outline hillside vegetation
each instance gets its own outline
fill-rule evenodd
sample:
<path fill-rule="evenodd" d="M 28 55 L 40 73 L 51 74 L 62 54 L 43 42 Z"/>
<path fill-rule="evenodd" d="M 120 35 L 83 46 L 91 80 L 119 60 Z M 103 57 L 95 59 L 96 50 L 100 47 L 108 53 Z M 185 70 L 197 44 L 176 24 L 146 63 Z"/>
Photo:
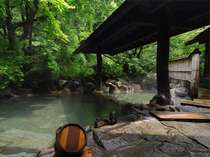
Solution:
<path fill-rule="evenodd" d="M 84 77 L 89 76 L 94 76 L 95 70 L 96 59 L 95 55 L 79 54 L 74 53 L 75 49 L 79 46 L 80 42 L 84 40 L 124 1 L 122 0 L 81 0 L 77 1 L 73 0 L 2 0 L 0 3 L 0 89 L 11 87 L 18 87 L 23 86 L 32 88 L 41 86 L 47 82 L 49 84 L 58 79 L 67 79 Z M 127 53 L 120 54 L 113 57 L 106 55 L 103 56 L 103 70 L 104 76 L 110 78 L 123 77 L 122 67 L 124 63 L 129 64 L 131 77 L 140 76 L 145 76 L 146 74 L 155 72 L 156 43 L 148 45 L 131 50 Z M 203 30 L 199 29 L 194 31 L 190 32 L 171 38 L 171 58 L 189 55 L 197 45 L 189 46 L 185 47 L 185 42 L 189 40 Z M 203 51 L 203 45 L 199 46 Z"/>

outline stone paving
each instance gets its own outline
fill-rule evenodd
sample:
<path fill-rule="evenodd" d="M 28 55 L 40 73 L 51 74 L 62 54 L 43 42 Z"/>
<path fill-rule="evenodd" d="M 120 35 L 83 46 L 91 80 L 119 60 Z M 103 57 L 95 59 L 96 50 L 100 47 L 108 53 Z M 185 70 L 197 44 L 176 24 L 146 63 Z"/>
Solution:
<path fill-rule="evenodd" d="M 210 128 L 209 124 L 205 123 L 199 124 L 192 123 L 172 122 L 160 122 L 154 118 L 150 117 L 147 117 L 143 120 L 139 120 L 134 122 L 124 123 L 118 124 L 114 126 L 107 126 L 99 129 L 95 129 L 94 133 L 97 143 L 103 147 L 103 153 L 99 156 L 104 157 L 127 157 L 131 156 L 136 157 L 152 157 L 150 156 L 159 157 L 181 157 L 179 156 L 188 157 L 197 157 L 201 156 L 204 157 L 210 156 L 210 146 L 209 148 L 210 140 Z"/>

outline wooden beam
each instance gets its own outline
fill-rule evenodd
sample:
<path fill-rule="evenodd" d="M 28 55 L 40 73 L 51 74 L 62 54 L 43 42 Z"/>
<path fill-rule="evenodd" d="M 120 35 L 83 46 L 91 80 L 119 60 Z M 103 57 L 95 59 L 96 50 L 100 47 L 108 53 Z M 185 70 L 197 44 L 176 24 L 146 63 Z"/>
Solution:
<path fill-rule="evenodd" d="M 96 77 L 97 81 L 96 79 L 97 85 L 96 86 L 98 87 L 96 87 L 98 91 L 101 91 L 102 89 L 102 57 L 101 53 L 97 53 L 96 55 L 97 59 L 97 66 L 96 71 L 97 69 L 96 73 Z"/>
<path fill-rule="evenodd" d="M 205 12 L 199 15 L 192 17 L 186 21 L 186 23 L 193 22 L 196 20 L 201 19 L 208 18 L 210 14 L 209 11 L 207 12 Z"/>
<path fill-rule="evenodd" d="M 192 59 L 191 68 L 192 66 L 191 70 L 192 68 L 191 77 L 190 92 L 191 97 L 193 98 L 197 98 L 199 94 L 198 92 L 199 88 L 200 70 L 199 72 L 200 68 L 200 52 L 199 50 L 195 50 L 193 54 L 191 55 Z"/>
<path fill-rule="evenodd" d="M 132 49 L 134 46 L 136 48 L 146 44 L 148 44 L 144 42 L 148 39 L 156 40 L 154 39 L 157 34 L 155 31 L 155 33 L 151 32 L 153 33 L 146 36 L 143 38 L 141 38 L 132 42 L 133 43 L 124 44 L 124 45 L 114 49 L 113 50 L 112 52 L 116 52 L 123 51 L 127 49 Z"/>
<path fill-rule="evenodd" d="M 139 29 L 139 27 L 150 27 L 154 29 L 155 31 L 155 29 L 157 26 L 157 25 L 152 23 L 146 22 L 133 22 L 125 26 L 123 26 L 120 28 L 115 32 L 113 32 L 113 34 L 106 38 L 102 39 L 102 40 L 99 45 L 99 47 L 104 47 L 103 43 L 104 44 L 105 43 L 109 43 L 110 40 L 111 42 L 111 40 L 119 38 L 119 39 L 123 38 L 126 34 L 127 33 L 128 35 L 130 31 L 135 31 Z M 151 35 L 151 31 L 150 34 L 147 35 L 149 35 Z M 146 39 L 142 39 L 143 41 Z M 146 38 L 147 36 L 146 34 Z"/>
<path fill-rule="evenodd" d="M 169 72 L 168 68 L 169 62 L 169 46 L 170 42 L 169 31 L 169 25 L 166 17 L 165 21 L 161 20 L 160 20 L 158 36 L 157 56 L 157 86 L 158 94 L 160 95 L 164 95 L 170 100 L 169 80 Z"/>
<path fill-rule="evenodd" d="M 173 1 L 171 0 L 167 0 L 167 1 L 163 3 L 158 6 L 153 10 L 152 10 L 150 14 L 155 14 L 161 10 L 162 9 L 167 7 L 168 5 L 169 4 Z"/>
<path fill-rule="evenodd" d="M 181 32 L 187 32 L 192 30 L 192 27 L 188 26 L 171 26 L 171 29 L 172 31 L 177 30 Z"/>

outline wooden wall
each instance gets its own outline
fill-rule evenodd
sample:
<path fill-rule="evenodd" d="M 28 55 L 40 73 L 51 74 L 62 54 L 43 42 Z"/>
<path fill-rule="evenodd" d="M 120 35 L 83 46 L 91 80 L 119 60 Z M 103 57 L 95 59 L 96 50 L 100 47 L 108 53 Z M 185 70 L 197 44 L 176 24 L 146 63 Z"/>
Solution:
<path fill-rule="evenodd" d="M 175 79 L 187 81 L 189 81 L 191 85 L 190 93 L 191 91 L 191 97 L 194 98 L 198 97 L 199 80 L 200 66 L 200 57 L 199 53 L 196 53 L 192 54 L 188 57 L 175 60 L 169 62 L 169 77 Z"/>

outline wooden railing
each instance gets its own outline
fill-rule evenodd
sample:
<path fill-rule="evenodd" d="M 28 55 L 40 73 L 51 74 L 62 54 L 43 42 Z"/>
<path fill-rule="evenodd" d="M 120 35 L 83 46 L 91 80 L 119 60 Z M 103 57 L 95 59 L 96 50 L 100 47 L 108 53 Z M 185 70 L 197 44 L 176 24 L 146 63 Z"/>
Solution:
<path fill-rule="evenodd" d="M 171 61 L 169 63 L 169 77 L 173 79 L 183 80 L 185 81 L 189 81 L 190 83 L 190 93 L 192 98 L 197 98 L 198 96 L 199 80 L 200 58 L 200 54 L 198 53 L 193 53 L 188 57 Z"/>

